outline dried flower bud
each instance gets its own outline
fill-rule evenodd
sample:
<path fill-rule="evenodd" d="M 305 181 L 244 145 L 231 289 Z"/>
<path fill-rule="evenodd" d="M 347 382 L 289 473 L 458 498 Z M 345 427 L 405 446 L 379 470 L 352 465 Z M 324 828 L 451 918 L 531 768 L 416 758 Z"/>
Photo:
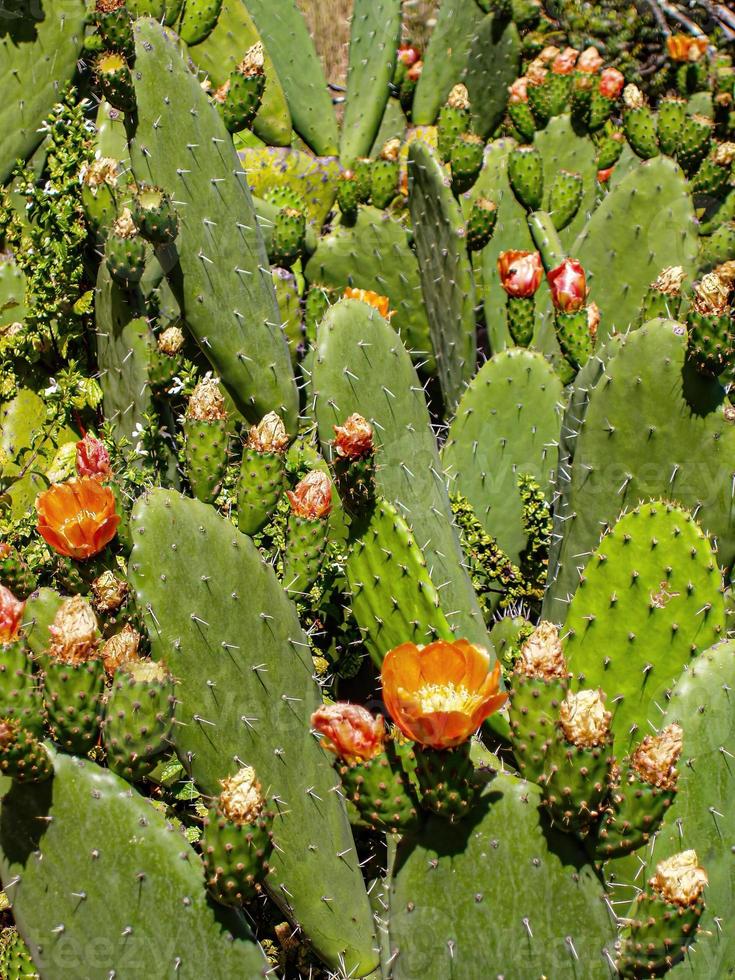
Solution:
<path fill-rule="evenodd" d="M 307 519 L 314 520 L 326 518 L 330 514 L 332 501 L 331 490 L 331 481 L 328 475 L 319 470 L 312 470 L 299 482 L 293 491 L 286 491 L 291 506 L 292 512 L 295 516 Z"/>
<path fill-rule="evenodd" d="M 227 416 L 224 398 L 220 390 L 218 380 L 206 378 L 198 383 L 189 399 L 186 411 L 186 417 L 195 420 L 210 422 L 226 420 Z"/>
<path fill-rule="evenodd" d="M 526 72 L 526 76 L 528 84 L 536 87 L 541 86 L 544 82 L 548 71 L 540 59 L 536 59 L 529 66 Z"/>
<path fill-rule="evenodd" d="M 212 99 L 219 104 L 224 104 L 229 93 L 230 85 L 230 80 L 228 79 L 212 92 Z"/>
<path fill-rule="evenodd" d="M 9 643 L 16 639 L 21 627 L 25 606 L 25 602 L 18 600 L 10 589 L 0 585 L 0 644 Z"/>
<path fill-rule="evenodd" d="M 729 287 L 716 273 L 712 272 L 705 275 L 693 288 L 693 306 L 697 313 L 704 316 L 721 316 L 728 308 Z"/>
<path fill-rule="evenodd" d="M 252 767 L 245 766 L 240 769 L 236 775 L 221 781 L 222 790 L 219 797 L 218 806 L 219 811 L 230 821 L 238 825 L 242 825 L 254 823 L 262 813 L 265 803 L 260 784 Z"/>
<path fill-rule="evenodd" d="M 263 44 L 258 42 L 249 48 L 241 62 L 238 64 L 236 69 L 238 73 L 246 77 L 260 75 L 264 75 L 264 66 L 265 60 Z"/>
<path fill-rule="evenodd" d="M 511 250 L 500 253 L 498 258 L 497 265 L 502 287 L 510 297 L 532 297 L 539 287 L 542 279 L 543 273 L 539 252 L 530 252 Z"/>
<path fill-rule="evenodd" d="M 381 159 L 394 162 L 398 160 L 400 151 L 401 141 L 397 138 L 390 138 L 383 146 L 380 155 Z"/>
<path fill-rule="evenodd" d="M 655 787 L 673 791 L 676 787 L 678 773 L 675 767 L 681 755 L 683 731 L 679 724 L 672 724 L 664 728 L 657 736 L 646 736 L 631 757 L 631 767 L 641 779 Z"/>
<path fill-rule="evenodd" d="M 708 883 L 708 877 L 704 869 L 700 866 L 696 852 L 692 850 L 687 850 L 658 863 L 655 874 L 649 881 L 649 886 L 665 901 L 681 907 L 696 905 Z"/>
<path fill-rule="evenodd" d="M 715 267 L 712 271 L 729 287 L 732 288 L 735 284 L 735 260 L 729 260 Z"/>
<path fill-rule="evenodd" d="M 735 159 L 735 142 L 721 142 L 715 148 L 712 158 L 714 163 L 719 166 L 725 167 L 729 167 Z"/>
<path fill-rule="evenodd" d="M 608 68 L 603 70 L 600 76 L 599 87 L 599 91 L 602 96 L 609 99 L 617 99 L 622 91 L 625 83 L 624 77 L 621 72 L 613 68 Z"/>
<path fill-rule="evenodd" d="M 587 294 L 585 271 L 577 259 L 566 258 L 562 263 L 547 274 L 547 279 L 550 289 L 553 304 L 556 310 L 566 313 L 575 312 L 581 309 L 585 305 Z"/>
<path fill-rule="evenodd" d="M 65 600 L 58 609 L 53 622 L 49 627 L 51 642 L 48 652 L 51 658 L 59 662 L 76 666 L 87 662 L 96 656 L 99 645 L 100 637 L 96 617 L 91 606 L 82 596 L 77 595 Z"/>
<path fill-rule="evenodd" d="M 652 284 L 650 288 L 654 289 L 667 296 L 676 297 L 680 296 L 682 284 L 686 275 L 683 268 L 679 266 L 665 268 Z"/>
<path fill-rule="evenodd" d="M 103 186 L 116 187 L 118 179 L 118 161 L 112 158 L 104 157 L 98 157 L 90 163 L 83 165 L 80 171 L 79 178 L 80 182 L 94 191 Z"/>
<path fill-rule="evenodd" d="M 112 226 L 111 233 L 116 236 L 123 239 L 130 239 L 136 237 L 138 233 L 129 208 L 124 208 L 120 215 L 115 221 Z"/>
<path fill-rule="evenodd" d="M 159 334 L 157 340 L 157 346 L 160 353 L 170 357 L 176 356 L 182 350 L 185 340 L 182 330 L 177 325 L 171 325 Z"/>
<path fill-rule="evenodd" d="M 248 448 L 260 453 L 283 453 L 289 444 L 289 438 L 284 424 L 278 413 L 270 412 L 255 426 L 251 427 L 248 434 L 247 443 Z"/>
<path fill-rule="evenodd" d="M 525 76 L 521 76 L 513 82 L 513 84 L 508 88 L 509 96 L 509 103 L 513 104 L 522 103 L 526 103 L 528 99 L 527 89 L 528 85 L 528 78 Z"/>
<path fill-rule="evenodd" d="M 125 665 L 136 662 L 139 658 L 139 648 L 141 640 L 141 635 L 130 624 L 126 624 L 119 632 L 110 637 L 102 647 L 101 654 L 105 670 L 110 675 L 114 674 L 116 670 Z"/>
<path fill-rule="evenodd" d="M 589 74 L 596 74 L 602 66 L 603 60 L 598 51 L 594 46 L 589 46 L 581 53 L 577 61 L 576 66 L 578 71 Z"/>
<path fill-rule="evenodd" d="M 450 108 L 462 110 L 468 110 L 470 107 L 469 95 L 465 84 L 458 83 L 452 88 L 447 99 L 447 104 Z"/>
<path fill-rule="evenodd" d="M 629 84 L 624 88 L 623 95 L 623 100 L 626 108 L 632 110 L 642 108 L 646 105 L 645 97 L 639 88 L 633 84 Z"/>
<path fill-rule="evenodd" d="M 577 747 L 594 747 L 602 744 L 608 739 L 612 714 L 604 708 L 605 694 L 600 690 L 583 690 L 576 693 L 569 692 L 560 707 L 560 720 L 566 740 Z"/>
<path fill-rule="evenodd" d="M 351 765 L 371 759 L 383 751 L 385 737 L 383 716 L 374 716 L 362 706 L 345 702 L 339 702 L 334 704 L 323 705 L 312 714 L 311 725 L 316 731 L 323 735 L 322 746 L 332 752 Z"/>
<path fill-rule="evenodd" d="M 353 459 L 361 459 L 373 453 L 373 434 L 371 425 L 360 415 L 355 413 L 347 418 L 343 426 L 334 426 L 335 435 L 334 447 L 338 456 Z"/>
<path fill-rule="evenodd" d="M 567 47 L 559 54 L 555 58 L 552 63 L 551 68 L 552 73 L 559 75 L 570 75 L 574 70 L 579 54 L 577 50 L 571 47 Z"/>
<path fill-rule="evenodd" d="M 587 308 L 587 323 L 588 333 L 593 342 L 596 339 L 601 317 L 599 308 L 594 301 L 588 303 Z"/>
<path fill-rule="evenodd" d="M 93 605 L 98 612 L 107 613 L 115 611 L 121 606 L 128 594 L 129 588 L 127 582 L 119 578 L 110 570 L 106 570 L 92 582 Z"/>
<path fill-rule="evenodd" d="M 125 672 L 134 680 L 139 682 L 154 683 L 162 683 L 171 679 L 171 675 L 166 665 L 162 662 L 149 659 L 141 659 L 139 660 L 131 660 L 125 666 Z"/>
<path fill-rule="evenodd" d="M 102 441 L 87 433 L 83 439 L 76 443 L 76 468 L 79 475 L 83 477 L 90 477 L 104 482 L 111 478 L 110 456 Z"/>
<path fill-rule="evenodd" d="M 551 64 L 561 52 L 559 48 L 550 44 L 542 50 L 535 60 L 544 65 Z"/>
<path fill-rule="evenodd" d="M 557 627 L 549 621 L 541 621 L 532 633 L 521 646 L 520 653 L 515 665 L 515 671 L 528 677 L 549 680 L 556 678 L 565 678 L 569 675 Z"/>

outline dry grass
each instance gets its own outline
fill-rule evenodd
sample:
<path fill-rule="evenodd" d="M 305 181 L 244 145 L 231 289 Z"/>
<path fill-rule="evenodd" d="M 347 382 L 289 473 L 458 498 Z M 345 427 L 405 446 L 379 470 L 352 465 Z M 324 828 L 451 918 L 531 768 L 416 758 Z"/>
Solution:
<path fill-rule="evenodd" d="M 350 28 L 349 24 L 352 8 L 352 0 L 296 0 L 308 24 L 324 66 L 327 79 L 333 84 L 344 85 L 346 77 Z M 403 0 L 404 37 L 409 38 L 421 47 L 425 47 L 439 0 Z"/>

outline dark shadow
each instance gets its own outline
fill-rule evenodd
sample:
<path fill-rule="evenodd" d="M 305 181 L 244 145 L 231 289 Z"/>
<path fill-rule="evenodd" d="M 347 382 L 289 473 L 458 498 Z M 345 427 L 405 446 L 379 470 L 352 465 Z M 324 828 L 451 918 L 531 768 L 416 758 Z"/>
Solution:
<path fill-rule="evenodd" d="M 24 785 L 15 782 L 3 799 L 0 811 L 0 847 L 8 864 L 18 864 L 25 866 L 31 854 L 40 849 L 40 842 L 48 827 L 53 794 L 53 777 L 43 782 Z"/>
<path fill-rule="evenodd" d="M 46 19 L 41 0 L 4 0 L 0 5 L 0 38 L 9 38 L 13 44 L 18 45 L 34 42 L 38 37 L 37 24 Z"/>
<path fill-rule="evenodd" d="M 717 379 L 703 375 L 697 370 L 693 362 L 688 359 L 684 363 L 682 370 L 682 390 L 684 398 L 693 414 L 702 417 L 706 416 L 718 408 L 723 401 L 725 396 L 724 390 Z"/>
<path fill-rule="evenodd" d="M 545 838 L 549 852 L 555 855 L 566 866 L 571 866 L 579 873 L 591 866 L 590 857 L 585 846 L 579 838 L 574 835 L 558 829 L 554 826 L 544 806 L 540 803 L 538 807 L 539 815 L 539 823 Z M 602 880 L 599 875 L 595 869 L 597 876 Z"/>

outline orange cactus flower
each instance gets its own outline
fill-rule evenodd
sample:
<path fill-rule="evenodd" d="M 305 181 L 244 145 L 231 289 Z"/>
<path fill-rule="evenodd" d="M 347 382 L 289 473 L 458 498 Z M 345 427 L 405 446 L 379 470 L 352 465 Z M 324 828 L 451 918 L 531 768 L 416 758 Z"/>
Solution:
<path fill-rule="evenodd" d="M 397 726 L 408 738 L 435 749 L 448 749 L 465 742 L 487 717 L 503 705 L 508 695 L 499 692 L 500 666 L 496 661 L 493 671 L 489 671 L 490 657 L 484 649 L 461 639 L 453 642 L 440 640 L 422 647 L 412 643 L 405 643 L 388 652 L 382 664 L 383 695 L 387 709 Z"/>
<path fill-rule="evenodd" d="M 373 307 L 386 319 L 390 319 L 394 314 L 389 308 L 390 302 L 388 297 L 382 296 L 373 291 L 351 287 L 347 287 L 344 292 L 343 298 L 348 299 L 352 299 L 361 301 Z"/>
<path fill-rule="evenodd" d="M 540 253 L 515 250 L 509 250 L 499 254 L 497 265 L 502 287 L 510 297 L 529 297 L 534 295 L 541 283 L 543 275 Z"/>
<path fill-rule="evenodd" d="M 36 498 L 36 507 L 38 518 L 37 529 L 46 542 L 59 554 L 77 559 L 86 559 L 100 552 L 116 535 L 120 519 L 115 510 L 115 500 L 112 490 L 90 476 L 53 485 Z"/>
<path fill-rule="evenodd" d="M 16 639 L 20 630 L 25 607 L 25 603 L 17 599 L 10 589 L 0 585 L 0 644 L 9 643 Z"/>
<path fill-rule="evenodd" d="M 291 507 L 292 513 L 296 516 L 311 520 L 316 520 L 327 517 L 331 510 L 331 493 L 332 487 L 330 477 L 319 470 L 312 470 L 299 482 L 293 491 L 286 491 Z"/>
<path fill-rule="evenodd" d="M 371 759 L 383 751 L 385 737 L 384 722 L 381 716 L 374 716 L 362 706 L 345 702 L 339 702 L 331 705 L 322 705 L 311 717 L 311 726 L 324 737 L 321 743 L 323 747 L 334 753 L 350 765 Z"/>
<path fill-rule="evenodd" d="M 668 37 L 666 42 L 667 52 L 671 60 L 678 62 L 696 62 L 706 53 L 709 43 L 708 38 L 703 36 L 694 37 L 683 34 L 676 34 Z"/>
<path fill-rule="evenodd" d="M 99 480 L 106 481 L 111 477 L 110 458 L 107 450 L 102 441 L 87 433 L 84 438 L 76 443 L 76 468 L 80 477 L 93 477 Z"/>

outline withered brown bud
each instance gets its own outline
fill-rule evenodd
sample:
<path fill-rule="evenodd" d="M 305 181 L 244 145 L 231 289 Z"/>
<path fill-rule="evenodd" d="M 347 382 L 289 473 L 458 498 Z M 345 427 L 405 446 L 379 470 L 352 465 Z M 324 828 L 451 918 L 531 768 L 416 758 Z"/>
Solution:
<path fill-rule="evenodd" d="M 260 784 L 252 767 L 245 766 L 234 776 L 221 781 L 222 791 L 219 797 L 219 809 L 226 818 L 235 824 L 242 825 L 255 822 L 262 812 L 265 804 Z"/>
<path fill-rule="evenodd" d="M 112 158 L 100 157 L 83 166 L 80 172 L 80 181 L 94 191 L 105 185 L 115 188 L 118 178 L 118 161 Z"/>
<path fill-rule="evenodd" d="M 683 730 L 677 723 L 666 727 L 657 736 L 646 736 L 631 757 L 631 767 L 642 780 L 653 786 L 667 790 L 675 790 L 678 776 L 676 765 L 681 755 Z"/>
<path fill-rule="evenodd" d="M 338 456 L 353 459 L 363 458 L 373 453 L 373 433 L 371 425 L 360 415 L 356 413 L 347 418 L 343 426 L 334 425 L 335 434 L 334 447 Z"/>
<path fill-rule="evenodd" d="M 259 453 L 283 453 L 289 445 L 289 438 L 284 424 L 278 413 L 272 412 L 266 415 L 257 425 L 250 428 L 247 440 L 247 447 Z"/>
<path fill-rule="evenodd" d="M 667 296 L 676 297 L 680 295 L 682 285 L 686 275 L 682 266 L 675 266 L 664 269 L 652 283 L 650 288 L 658 291 Z"/>
<path fill-rule="evenodd" d="M 129 592 L 129 587 L 126 581 L 115 576 L 112 571 L 106 570 L 92 582 L 93 605 L 98 612 L 105 613 L 113 612 L 121 606 Z"/>
<path fill-rule="evenodd" d="M 131 664 L 139 659 L 139 647 L 142 636 L 130 624 L 126 624 L 120 631 L 108 639 L 102 648 L 101 655 L 106 672 L 111 676 L 118 669 L 124 665 Z"/>
<path fill-rule="evenodd" d="M 81 596 L 77 595 L 67 599 L 61 604 L 49 629 L 51 644 L 49 648 L 49 656 L 58 662 L 76 666 L 87 662 L 96 656 L 100 640 L 97 620 L 91 605 Z"/>
<path fill-rule="evenodd" d="M 247 77 L 264 74 L 264 66 L 265 60 L 263 44 L 257 41 L 246 53 L 243 59 L 237 66 L 238 73 Z"/>
<path fill-rule="evenodd" d="M 569 675 L 561 644 L 558 628 L 552 623 L 548 621 L 541 621 L 532 633 L 521 646 L 520 654 L 515 664 L 515 671 L 528 677 L 549 680 L 556 678 L 565 678 Z"/>
<path fill-rule="evenodd" d="M 391 138 L 383 145 L 380 156 L 383 160 L 390 161 L 397 161 L 399 157 L 401 142 L 399 138 Z"/>
<path fill-rule="evenodd" d="M 189 399 L 186 411 L 187 417 L 194 420 L 212 422 L 226 420 L 227 416 L 224 398 L 220 390 L 218 380 L 206 378 L 198 383 Z"/>
<path fill-rule="evenodd" d="M 459 83 L 452 88 L 447 99 L 447 106 L 454 109 L 467 110 L 470 108 L 470 103 L 467 89 L 464 84 Z"/>
<path fill-rule="evenodd" d="M 560 706 L 560 721 L 566 740 L 576 746 L 589 748 L 601 745 L 608 739 L 612 714 L 604 708 L 604 693 L 600 690 L 583 690 L 576 693 L 570 692 Z"/>
<path fill-rule="evenodd" d="M 331 510 L 331 481 L 328 475 L 319 470 L 311 470 L 297 485 L 293 491 L 287 491 L 287 496 L 290 502 L 292 513 L 296 516 L 307 519 L 314 520 L 326 518 Z"/>
<path fill-rule="evenodd" d="M 649 881 L 649 885 L 665 901 L 681 907 L 687 907 L 697 903 L 708 883 L 708 877 L 704 869 L 700 866 L 696 852 L 692 850 L 687 850 L 658 863 L 655 874 Z"/>
<path fill-rule="evenodd" d="M 646 104 L 645 98 L 639 88 L 633 84 L 629 84 L 625 86 L 623 93 L 623 100 L 627 109 L 634 109 L 643 108 Z"/>
<path fill-rule="evenodd" d="M 719 275 L 714 272 L 710 272 L 694 285 L 693 308 L 702 316 L 719 316 L 725 312 L 728 306 L 728 299 L 730 290 L 728 284 L 721 279 Z"/>
<path fill-rule="evenodd" d="M 175 325 L 171 325 L 159 334 L 157 340 L 158 351 L 164 355 L 172 357 L 177 355 L 181 350 L 185 341 L 184 335 L 181 329 Z"/>
<path fill-rule="evenodd" d="M 112 234 L 124 239 L 130 239 L 138 236 L 138 231 L 135 225 L 129 208 L 124 208 L 120 215 L 113 224 L 111 230 Z"/>

